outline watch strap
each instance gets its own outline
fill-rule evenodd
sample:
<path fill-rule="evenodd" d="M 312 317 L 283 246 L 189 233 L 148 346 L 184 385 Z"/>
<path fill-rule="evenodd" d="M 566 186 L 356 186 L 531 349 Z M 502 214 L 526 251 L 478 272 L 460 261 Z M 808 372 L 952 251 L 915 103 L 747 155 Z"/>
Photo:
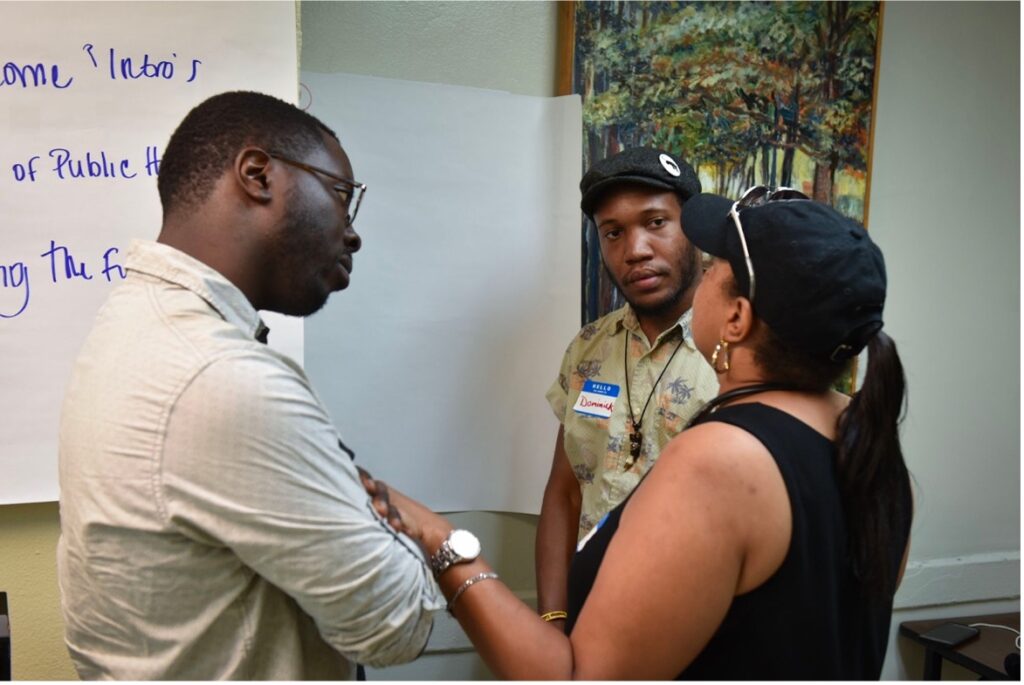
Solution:
<path fill-rule="evenodd" d="M 455 563 L 455 556 L 448 541 L 447 537 L 441 544 L 438 550 L 430 557 L 430 564 L 434 577 L 438 577 L 451 566 Z"/>

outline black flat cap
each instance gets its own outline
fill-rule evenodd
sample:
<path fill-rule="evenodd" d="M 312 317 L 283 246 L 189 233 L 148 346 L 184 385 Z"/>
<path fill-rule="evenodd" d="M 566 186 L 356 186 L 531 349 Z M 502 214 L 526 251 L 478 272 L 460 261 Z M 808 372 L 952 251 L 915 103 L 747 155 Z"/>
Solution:
<path fill-rule="evenodd" d="M 580 187 L 582 193 L 581 208 L 586 215 L 592 217 L 594 208 L 610 188 L 623 182 L 636 183 L 676 192 L 684 201 L 701 192 L 701 185 L 693 168 L 684 160 L 664 151 L 643 147 L 628 149 L 594 164 L 581 180 Z"/>

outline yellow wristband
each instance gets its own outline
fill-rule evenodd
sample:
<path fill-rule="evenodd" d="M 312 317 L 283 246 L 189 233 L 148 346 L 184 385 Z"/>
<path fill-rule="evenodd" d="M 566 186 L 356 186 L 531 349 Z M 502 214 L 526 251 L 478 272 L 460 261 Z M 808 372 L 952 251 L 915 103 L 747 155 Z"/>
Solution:
<path fill-rule="evenodd" d="M 541 615 L 542 620 L 549 622 L 554 620 L 563 619 L 567 618 L 567 612 L 562 610 L 558 610 L 556 611 L 550 611 L 545 613 Z"/>

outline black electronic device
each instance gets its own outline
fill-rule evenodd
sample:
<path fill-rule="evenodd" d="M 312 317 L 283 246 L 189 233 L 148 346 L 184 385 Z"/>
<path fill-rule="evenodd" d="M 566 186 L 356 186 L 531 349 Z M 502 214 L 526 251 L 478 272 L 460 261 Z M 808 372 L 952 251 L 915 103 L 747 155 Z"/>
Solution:
<path fill-rule="evenodd" d="M 950 648 L 954 648 L 978 637 L 979 632 L 978 628 L 963 624 L 953 622 L 949 622 L 938 626 L 920 635 L 920 639 L 929 641 Z"/>

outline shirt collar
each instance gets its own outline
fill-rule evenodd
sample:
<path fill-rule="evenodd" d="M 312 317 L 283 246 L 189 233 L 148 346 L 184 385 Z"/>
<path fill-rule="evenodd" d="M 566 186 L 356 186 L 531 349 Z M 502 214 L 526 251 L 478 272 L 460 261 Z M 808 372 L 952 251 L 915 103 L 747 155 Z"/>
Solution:
<path fill-rule="evenodd" d="M 241 291 L 221 274 L 206 264 L 171 246 L 151 241 L 133 240 L 128 249 L 126 257 L 126 269 L 142 273 L 166 281 L 190 290 L 204 300 L 226 321 L 236 326 L 254 339 L 267 328 L 256 310 Z"/>
<path fill-rule="evenodd" d="M 661 341 L 672 335 L 674 331 L 678 329 L 682 336 L 682 341 L 689 347 L 696 350 L 692 334 L 692 307 L 685 311 L 673 326 L 661 333 L 655 342 L 655 346 Z M 628 303 L 617 311 L 618 316 L 615 326 L 615 331 L 627 329 L 643 336 L 635 311 Z"/>

